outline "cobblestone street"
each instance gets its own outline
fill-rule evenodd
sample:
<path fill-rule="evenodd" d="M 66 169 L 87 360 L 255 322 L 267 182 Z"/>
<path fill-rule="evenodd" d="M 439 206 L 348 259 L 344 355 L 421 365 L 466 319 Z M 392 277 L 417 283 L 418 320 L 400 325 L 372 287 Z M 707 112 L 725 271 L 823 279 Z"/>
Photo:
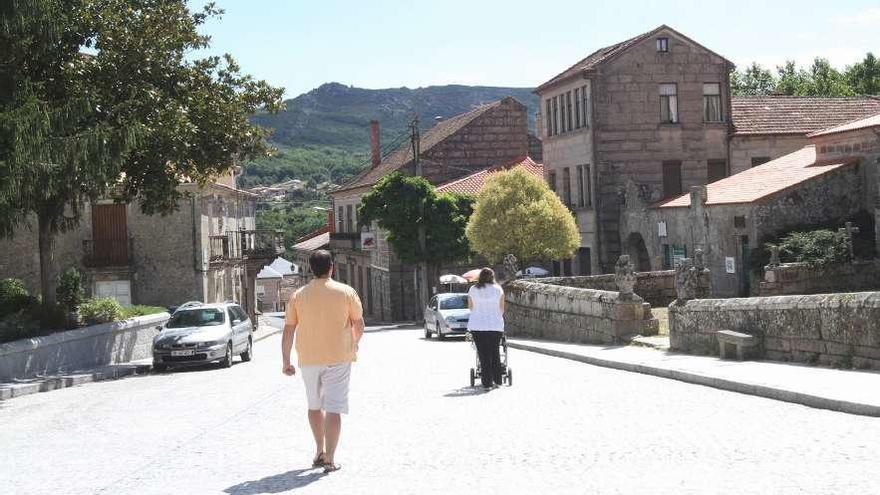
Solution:
<path fill-rule="evenodd" d="M 281 375 L 279 334 L 257 343 L 255 360 L 226 369 L 208 368 L 98 383 L 0 402 L 0 492 L 11 494 L 204 494 L 321 493 L 326 494 L 593 493 L 698 494 L 875 493 L 880 485 L 880 420 L 826 411 L 514 350 L 509 354 L 515 385 L 483 394 L 467 387 L 473 353 L 466 342 L 423 340 L 421 331 L 368 327 L 352 377 L 351 414 L 343 419 L 343 435 L 337 458 L 344 468 L 327 476 L 308 468 L 314 449 L 306 420 L 302 380 Z"/>

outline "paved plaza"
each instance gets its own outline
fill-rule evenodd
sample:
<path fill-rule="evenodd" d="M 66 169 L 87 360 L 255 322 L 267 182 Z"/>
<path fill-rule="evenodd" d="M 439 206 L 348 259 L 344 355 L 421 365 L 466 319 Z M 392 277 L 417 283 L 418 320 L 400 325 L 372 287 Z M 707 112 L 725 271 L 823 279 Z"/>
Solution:
<path fill-rule="evenodd" d="M 342 442 L 337 457 L 344 469 L 329 476 L 308 468 L 313 451 L 300 378 L 287 378 L 280 373 L 279 334 L 257 343 L 255 360 L 225 369 L 209 368 L 103 382 L 0 402 L 0 492 L 14 494 L 243 494 L 310 493 L 393 494 L 544 493 L 699 494 L 876 493 L 880 483 L 877 461 L 880 457 L 880 419 L 837 413 L 511 349 L 514 386 L 484 393 L 468 388 L 468 372 L 474 356 L 467 342 L 424 340 L 420 329 L 368 328 L 353 375 L 350 415 L 344 418 Z"/>

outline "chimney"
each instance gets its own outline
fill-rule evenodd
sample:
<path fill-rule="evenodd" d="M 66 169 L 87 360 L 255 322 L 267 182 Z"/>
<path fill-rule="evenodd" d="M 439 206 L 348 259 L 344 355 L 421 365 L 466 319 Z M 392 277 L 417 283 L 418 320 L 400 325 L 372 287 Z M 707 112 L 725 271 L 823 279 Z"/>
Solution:
<path fill-rule="evenodd" d="M 371 163 L 371 169 L 376 167 L 381 163 L 380 140 L 380 131 L 379 122 L 376 120 L 370 120 L 371 142 L 371 154 L 372 158 Z"/>

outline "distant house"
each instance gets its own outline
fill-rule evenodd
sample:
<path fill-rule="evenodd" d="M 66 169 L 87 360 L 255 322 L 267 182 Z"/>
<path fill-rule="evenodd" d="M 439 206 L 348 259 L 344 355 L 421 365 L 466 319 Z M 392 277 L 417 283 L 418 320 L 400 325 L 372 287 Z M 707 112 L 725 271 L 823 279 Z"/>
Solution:
<path fill-rule="evenodd" d="M 113 297 L 123 305 L 136 304 L 170 306 L 191 300 L 210 302 L 236 301 L 252 314 L 256 310 L 255 295 L 257 272 L 284 251 L 280 232 L 255 229 L 256 195 L 237 189 L 231 176 L 200 188 L 197 184 L 180 184 L 179 189 L 188 195 L 180 200 L 177 211 L 167 216 L 143 214 L 137 204 L 118 204 L 111 201 L 100 201 L 86 206 L 80 227 L 55 237 L 51 279 L 54 283 L 61 271 L 75 266 L 84 273 L 88 295 L 99 297 Z M 0 239 L 0 248 L 5 254 L 0 259 L 0 278 L 12 277 L 22 279 L 32 292 L 39 292 L 40 282 L 36 229 L 23 227 L 10 239 Z"/>
<path fill-rule="evenodd" d="M 490 178 L 500 172 L 510 170 L 519 167 L 521 167 L 529 173 L 543 180 L 543 168 L 542 164 L 534 162 L 533 158 L 527 156 L 518 158 L 509 163 L 485 169 L 464 177 L 448 182 L 437 187 L 437 192 L 446 193 L 444 192 L 469 195 L 476 197 L 482 190 Z"/>
<path fill-rule="evenodd" d="M 274 312 L 285 311 L 287 302 L 293 290 L 303 284 L 300 267 L 284 258 L 279 257 L 260 271 L 257 276 L 257 305 L 261 312 Z"/>
<path fill-rule="evenodd" d="M 294 247 L 297 262 L 306 261 L 309 253 L 315 249 L 328 248 L 335 254 L 336 278 L 354 287 L 362 297 L 366 318 L 375 321 L 421 320 L 424 303 L 417 268 L 400 262 L 386 240 L 386 233 L 373 226 L 362 230 L 358 225 L 357 211 L 362 197 L 385 175 L 397 171 L 415 175 L 412 147 L 408 139 L 384 157 L 380 154 L 379 123 L 374 121 L 371 125 L 371 166 L 346 184 L 331 192 L 333 205 L 327 230 L 320 230 L 301 240 Z M 445 119 L 423 133 L 420 140 L 419 159 L 424 176 L 434 185 L 441 185 L 492 167 L 528 156 L 530 146 L 525 105 L 509 97 L 482 105 L 468 112 Z"/>

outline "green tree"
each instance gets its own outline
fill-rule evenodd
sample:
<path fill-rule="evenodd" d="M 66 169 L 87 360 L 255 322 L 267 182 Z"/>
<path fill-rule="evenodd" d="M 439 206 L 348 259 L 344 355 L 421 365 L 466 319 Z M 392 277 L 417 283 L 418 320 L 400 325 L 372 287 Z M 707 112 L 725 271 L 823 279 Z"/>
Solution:
<path fill-rule="evenodd" d="M 832 66 L 828 60 L 823 58 L 816 58 L 809 70 L 809 84 L 803 93 L 811 96 L 834 97 L 850 96 L 854 95 L 854 91 L 849 85 L 843 74 Z"/>
<path fill-rule="evenodd" d="M 474 250 L 494 263 L 500 260 L 508 253 L 513 253 L 522 264 L 537 260 L 550 260 L 570 257 L 580 244 L 578 230 L 572 214 L 542 180 L 519 168 L 513 168 L 490 179 L 478 197 L 474 210 L 466 229 L 467 236 Z"/>
<path fill-rule="evenodd" d="M 7 0 L 0 5 L 0 84 L 0 198 L 0 234 L 8 236 L 31 219 L 36 219 L 39 241 L 42 295 L 48 305 L 55 301 L 49 278 L 52 237 L 78 225 L 84 204 L 110 195 L 121 201 L 138 201 L 144 213 L 168 213 L 178 207 L 180 181 L 205 183 L 230 170 L 235 162 L 267 154 L 266 131 L 249 123 L 249 117 L 258 110 L 274 112 L 281 108 L 281 90 L 243 74 L 231 56 L 196 58 L 193 53 L 209 46 L 209 38 L 197 32 L 206 20 L 223 14 L 210 3 L 201 12 L 191 13 L 184 0 L 153 1 L 149 0 Z"/>
<path fill-rule="evenodd" d="M 808 74 L 802 70 L 798 68 L 793 60 L 787 60 L 784 66 L 777 66 L 777 84 L 776 89 L 777 93 L 785 95 L 796 96 L 806 95 L 806 88 L 810 83 Z"/>
<path fill-rule="evenodd" d="M 880 64 L 874 55 L 869 52 L 862 62 L 857 63 L 846 69 L 844 76 L 848 84 L 856 94 L 865 95 L 880 95 Z"/>
<path fill-rule="evenodd" d="M 392 173 L 380 180 L 369 193 L 364 195 L 358 212 L 360 225 L 368 225 L 376 221 L 379 227 L 388 232 L 388 240 L 398 256 L 404 263 L 424 263 L 435 265 L 442 262 L 463 260 L 469 258 L 470 248 L 464 232 L 473 209 L 473 198 L 464 195 L 438 194 L 433 186 L 424 178 L 408 176 L 401 173 Z M 419 226 L 425 227 L 425 250 L 420 247 L 419 236 Z"/>
<path fill-rule="evenodd" d="M 776 82 L 771 72 L 754 62 L 742 72 L 736 71 L 732 72 L 730 82 L 732 94 L 737 96 L 748 95 L 756 95 L 760 96 L 769 95 L 773 93 L 776 87 Z"/>

